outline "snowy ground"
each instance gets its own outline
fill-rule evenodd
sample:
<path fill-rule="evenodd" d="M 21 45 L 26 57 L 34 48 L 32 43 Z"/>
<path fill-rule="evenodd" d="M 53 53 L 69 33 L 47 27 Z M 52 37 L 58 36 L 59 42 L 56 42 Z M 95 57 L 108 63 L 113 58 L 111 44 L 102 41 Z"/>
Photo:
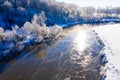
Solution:
<path fill-rule="evenodd" d="M 96 33 L 98 33 L 98 35 L 104 43 L 105 45 L 103 53 L 105 54 L 108 61 L 108 62 L 105 66 L 105 71 L 106 69 L 105 76 L 105 80 L 120 80 L 120 61 L 119 63 L 120 59 L 120 24 L 107 24 L 109 25 L 99 26 L 92 29 L 95 30 Z"/>

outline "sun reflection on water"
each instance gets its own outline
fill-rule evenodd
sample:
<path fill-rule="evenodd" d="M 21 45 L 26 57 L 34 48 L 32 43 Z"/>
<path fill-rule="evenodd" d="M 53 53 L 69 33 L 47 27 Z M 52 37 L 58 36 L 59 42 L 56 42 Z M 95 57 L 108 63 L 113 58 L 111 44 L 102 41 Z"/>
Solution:
<path fill-rule="evenodd" d="M 76 45 L 75 46 L 78 50 L 83 51 L 85 49 L 86 45 L 86 43 L 87 35 L 85 31 L 79 31 L 77 35 L 76 36 L 74 41 Z"/>
<path fill-rule="evenodd" d="M 76 36 L 74 36 L 73 42 L 73 46 L 71 50 L 72 54 L 71 55 L 71 59 L 72 63 L 77 64 L 82 67 L 84 67 L 88 66 L 91 60 L 91 54 L 86 55 L 84 52 L 85 51 L 87 47 L 87 43 L 88 35 L 86 31 L 84 30 L 85 31 L 80 30 L 82 31 L 77 32 Z"/>

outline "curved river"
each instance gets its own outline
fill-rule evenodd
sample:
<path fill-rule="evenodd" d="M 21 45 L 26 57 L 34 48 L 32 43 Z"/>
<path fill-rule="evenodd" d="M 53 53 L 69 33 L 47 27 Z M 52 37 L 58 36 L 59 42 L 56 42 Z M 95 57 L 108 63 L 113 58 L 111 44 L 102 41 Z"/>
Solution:
<path fill-rule="evenodd" d="M 91 59 L 89 54 L 85 55 L 84 54 L 82 51 L 84 44 L 84 40 L 81 40 L 80 36 L 78 37 L 79 32 L 84 30 L 89 29 L 89 25 L 85 25 L 81 26 L 77 25 L 76 26 L 66 29 L 65 28 L 63 32 L 64 36 L 62 39 L 58 40 L 54 43 L 49 45 L 43 44 L 36 45 L 30 46 L 24 49 L 19 56 L 12 60 L 8 62 L 4 62 L 0 64 L 0 80 L 101 80 L 100 71 L 100 65 L 98 57 L 98 55 L 93 57 L 91 61 Z"/>

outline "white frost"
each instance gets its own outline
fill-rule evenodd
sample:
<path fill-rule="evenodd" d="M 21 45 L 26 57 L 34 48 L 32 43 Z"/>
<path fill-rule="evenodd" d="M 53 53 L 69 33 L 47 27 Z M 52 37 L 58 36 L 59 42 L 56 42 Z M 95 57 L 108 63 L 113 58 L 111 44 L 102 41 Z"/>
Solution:
<path fill-rule="evenodd" d="M 45 22 L 46 19 L 44 15 L 44 12 L 42 12 L 41 15 L 34 15 L 34 17 L 31 24 L 31 22 L 27 22 L 22 26 L 24 27 L 19 28 L 16 24 L 16 26 L 11 29 L 13 30 L 8 30 L 4 31 L 4 29 L 0 28 L 0 43 L 4 46 L 0 46 L 0 48 L 3 48 L 7 50 L 9 48 L 9 44 L 7 43 L 13 43 L 14 45 L 15 46 L 27 44 L 29 44 L 27 45 L 35 43 L 46 42 L 48 40 L 52 40 L 57 38 L 60 37 L 60 33 L 62 32 L 62 28 L 60 26 L 54 25 L 56 26 L 47 27 L 44 22 Z M 3 45 L 6 44 L 5 46 Z"/>

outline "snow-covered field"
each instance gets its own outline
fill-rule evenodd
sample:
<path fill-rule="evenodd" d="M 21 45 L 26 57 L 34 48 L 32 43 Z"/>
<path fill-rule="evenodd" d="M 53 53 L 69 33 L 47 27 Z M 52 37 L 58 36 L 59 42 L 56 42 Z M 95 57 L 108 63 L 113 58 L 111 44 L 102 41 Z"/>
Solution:
<path fill-rule="evenodd" d="M 95 31 L 104 43 L 105 45 L 103 52 L 105 54 L 108 61 L 108 64 L 107 62 L 104 68 L 105 70 L 105 75 L 104 79 L 107 80 L 120 80 L 120 24 L 109 24 L 107 25 L 102 26 L 98 26 L 94 28 L 91 29 L 95 30 Z"/>

